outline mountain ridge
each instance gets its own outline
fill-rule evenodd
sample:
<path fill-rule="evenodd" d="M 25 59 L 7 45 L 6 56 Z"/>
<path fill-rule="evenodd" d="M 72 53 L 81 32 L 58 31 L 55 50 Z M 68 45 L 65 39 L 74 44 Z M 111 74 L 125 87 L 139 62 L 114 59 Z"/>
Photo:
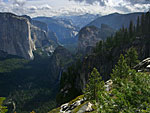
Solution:
<path fill-rule="evenodd" d="M 111 27 L 116 30 L 118 30 L 124 26 L 126 28 L 130 27 L 129 26 L 130 21 L 132 20 L 135 25 L 136 23 L 138 15 L 139 17 L 143 14 L 145 13 L 143 12 L 136 12 L 138 13 L 134 13 L 124 14 L 114 13 L 107 15 L 99 17 L 95 20 L 88 24 L 87 26 L 89 26 L 93 25 L 99 28 L 101 25 L 101 24 L 105 24 L 110 26 Z"/>

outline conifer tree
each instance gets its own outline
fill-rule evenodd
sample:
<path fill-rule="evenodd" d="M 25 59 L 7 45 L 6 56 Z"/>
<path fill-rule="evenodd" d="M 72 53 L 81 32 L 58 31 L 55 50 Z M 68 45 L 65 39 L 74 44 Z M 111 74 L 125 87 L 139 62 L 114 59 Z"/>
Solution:
<path fill-rule="evenodd" d="M 127 51 L 126 55 L 125 55 L 128 66 L 132 67 L 139 63 L 138 56 L 138 54 L 135 48 L 131 47 L 133 48 L 131 48 Z"/>
<path fill-rule="evenodd" d="M 139 33 L 140 31 L 140 20 L 139 15 L 137 19 L 136 32 Z"/>
<path fill-rule="evenodd" d="M 141 33 L 144 34 L 145 32 L 145 16 L 146 15 L 142 14 L 141 19 Z"/>
<path fill-rule="evenodd" d="M 100 85 L 100 84 L 104 84 L 105 83 L 101 83 L 102 79 L 102 76 L 101 78 L 100 74 L 96 68 L 93 68 L 93 70 L 90 75 L 89 78 L 89 80 L 87 84 L 84 92 L 87 99 L 90 100 L 97 100 L 98 98 L 97 92 L 99 91 Z"/>
<path fill-rule="evenodd" d="M 134 27 L 133 23 L 134 22 L 130 21 L 129 30 L 129 34 L 131 39 L 133 37 Z"/>
<path fill-rule="evenodd" d="M 129 73 L 129 69 L 130 69 L 128 65 L 127 64 L 126 60 L 122 54 L 121 54 L 118 62 L 116 66 L 115 64 L 115 69 L 113 69 L 113 74 L 112 72 L 111 76 L 113 79 L 119 78 L 122 78 L 127 77 Z"/>

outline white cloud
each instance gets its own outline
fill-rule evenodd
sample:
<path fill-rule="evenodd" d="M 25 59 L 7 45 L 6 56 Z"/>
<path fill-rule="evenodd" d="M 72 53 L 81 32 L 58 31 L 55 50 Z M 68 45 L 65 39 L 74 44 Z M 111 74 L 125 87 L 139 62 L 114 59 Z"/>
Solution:
<path fill-rule="evenodd" d="M 103 15 L 112 13 L 117 12 L 121 13 L 138 12 L 148 11 L 148 10 L 150 6 L 150 2 L 149 2 L 145 0 L 8 0 L 8 2 L 4 2 L 3 0 L 0 0 L 0 11 L 3 12 L 12 12 L 16 14 L 22 15 L 26 14 L 33 17 L 38 16 L 49 16 L 66 15 L 91 13 L 94 14 L 101 14 Z"/>

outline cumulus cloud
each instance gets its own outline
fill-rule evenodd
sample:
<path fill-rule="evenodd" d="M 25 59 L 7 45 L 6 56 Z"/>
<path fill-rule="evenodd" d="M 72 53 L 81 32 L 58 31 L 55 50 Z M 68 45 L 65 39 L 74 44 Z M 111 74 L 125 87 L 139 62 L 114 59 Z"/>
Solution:
<path fill-rule="evenodd" d="M 97 2 L 101 5 L 103 6 L 107 4 L 105 3 L 108 3 L 109 0 L 71 0 L 69 1 L 81 2 L 85 2 L 89 4 L 93 4 L 93 3 Z M 129 2 L 133 4 L 145 4 L 150 3 L 150 0 L 124 0 L 124 2 Z M 120 0 L 118 0 L 118 1 L 119 1 Z M 115 0 L 115 2 L 116 2 L 116 1 Z"/>
<path fill-rule="evenodd" d="M 150 0 L 71 0 L 69 1 L 73 1 L 81 3 L 91 4 L 91 5 L 95 4 L 95 3 L 99 5 L 99 8 L 100 6 L 102 10 L 102 7 L 105 8 L 104 11 L 104 13 L 106 9 L 108 11 L 109 9 L 113 10 L 109 12 L 115 12 L 113 11 L 117 10 L 117 12 L 127 13 L 134 12 L 148 11 L 149 8 L 150 10 Z"/>
<path fill-rule="evenodd" d="M 116 12 L 121 13 L 140 12 L 148 11 L 148 10 L 150 7 L 150 0 L 0 0 L 0 12 L 11 12 L 20 15 L 25 15 L 25 14 L 33 17 L 38 16 L 48 16 L 67 15 L 73 15 L 89 13 L 92 14 L 99 14 L 104 15 Z"/>
<path fill-rule="evenodd" d="M 45 5 L 40 6 L 39 9 L 44 10 L 48 10 L 53 8 L 47 4 L 43 4 Z"/>
<path fill-rule="evenodd" d="M 29 6 L 29 8 L 28 6 L 29 10 L 37 10 L 37 7 L 35 6 Z"/>
<path fill-rule="evenodd" d="M 150 2 L 150 0 L 124 0 L 127 1 L 133 4 L 149 4 Z"/>
<path fill-rule="evenodd" d="M 26 1 L 27 0 L 13 0 L 13 4 L 16 5 L 20 6 L 21 7 L 25 5 Z"/>
<path fill-rule="evenodd" d="M 98 2 L 101 6 L 105 6 L 107 4 L 105 3 L 109 1 L 107 0 L 75 0 L 73 1 L 80 2 L 85 2 L 89 4 L 95 4 L 93 3 Z M 69 0 L 71 1 L 73 0 Z"/>

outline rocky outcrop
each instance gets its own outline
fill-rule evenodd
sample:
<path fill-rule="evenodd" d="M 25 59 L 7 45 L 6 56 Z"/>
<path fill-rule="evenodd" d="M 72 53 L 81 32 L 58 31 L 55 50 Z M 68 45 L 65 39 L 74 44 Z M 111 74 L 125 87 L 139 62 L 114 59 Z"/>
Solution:
<path fill-rule="evenodd" d="M 36 50 L 36 48 L 43 48 L 53 46 L 55 46 L 51 48 L 55 48 L 57 46 L 57 42 L 52 41 L 50 35 L 49 36 L 47 25 L 41 22 L 35 21 L 33 21 L 30 17 L 26 16 L 18 16 L 11 13 L 0 13 L 0 23 L 1 27 L 0 32 L 0 50 L 5 52 L 8 54 L 15 55 L 28 59 L 32 59 L 34 58 L 33 53 L 34 50 Z M 56 38 L 55 37 L 55 35 L 53 35 L 52 39 Z"/>
<path fill-rule="evenodd" d="M 147 58 L 145 59 L 134 67 L 134 69 L 135 69 L 140 72 L 146 71 L 150 72 L 150 58 Z"/>
<path fill-rule="evenodd" d="M 68 103 L 64 104 L 60 107 L 61 109 L 60 108 L 60 113 L 71 113 L 71 111 L 85 102 L 84 98 L 80 100 L 78 100 L 70 104 Z"/>
<path fill-rule="evenodd" d="M 77 97 L 73 100 L 67 103 L 61 105 L 60 107 L 53 110 L 47 113 L 81 113 L 90 112 L 88 113 L 93 112 L 94 112 L 94 107 L 92 106 L 94 106 L 91 102 L 87 101 L 85 97 L 83 96 L 85 95 L 81 95 Z"/>
<path fill-rule="evenodd" d="M 108 26 L 103 24 L 101 25 L 101 29 L 98 28 L 94 26 L 88 26 L 81 29 L 79 33 L 78 44 L 78 52 L 85 53 L 91 53 L 93 47 L 95 47 L 97 43 L 101 40 L 105 40 L 108 36 L 110 36 L 114 34 L 114 30 Z"/>

